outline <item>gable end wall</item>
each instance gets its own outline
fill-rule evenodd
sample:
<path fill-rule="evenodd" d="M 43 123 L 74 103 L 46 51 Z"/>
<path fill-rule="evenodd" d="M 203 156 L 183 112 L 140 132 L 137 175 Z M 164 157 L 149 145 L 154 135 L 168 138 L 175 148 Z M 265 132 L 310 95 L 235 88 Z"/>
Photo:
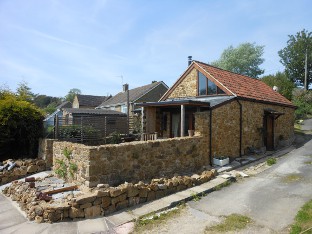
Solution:
<path fill-rule="evenodd" d="M 178 86 L 174 89 L 168 97 L 168 98 L 187 97 L 193 97 L 197 96 L 197 71 L 194 67 L 194 69 L 192 69 L 190 73 L 188 73 Z"/>

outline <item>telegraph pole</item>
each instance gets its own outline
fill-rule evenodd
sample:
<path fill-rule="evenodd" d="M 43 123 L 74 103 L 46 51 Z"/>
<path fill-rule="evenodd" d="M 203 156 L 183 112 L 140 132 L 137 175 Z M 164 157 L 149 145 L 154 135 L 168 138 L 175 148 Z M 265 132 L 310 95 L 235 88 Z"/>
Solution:
<path fill-rule="evenodd" d="M 308 57 L 308 51 L 306 48 L 305 61 L 305 71 L 304 86 L 304 90 L 308 90 L 307 78 L 308 68 L 306 67 L 308 67 L 307 63 L 308 65 L 307 59 L 308 61 L 307 55 Z"/>
<path fill-rule="evenodd" d="M 127 134 L 129 137 L 129 126 L 130 128 L 129 120 L 130 108 L 129 93 L 129 84 L 124 84 L 123 87 L 123 91 L 126 92 L 127 104 L 126 103 L 127 107 Z"/>

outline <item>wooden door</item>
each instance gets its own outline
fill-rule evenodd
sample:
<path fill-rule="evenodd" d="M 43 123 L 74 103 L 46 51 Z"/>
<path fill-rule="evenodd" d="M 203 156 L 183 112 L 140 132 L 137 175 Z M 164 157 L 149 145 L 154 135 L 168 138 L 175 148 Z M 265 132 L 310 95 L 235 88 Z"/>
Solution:
<path fill-rule="evenodd" d="M 265 145 L 267 150 L 274 150 L 274 116 L 270 115 L 266 115 L 265 118 L 264 125 L 265 131 Z"/>

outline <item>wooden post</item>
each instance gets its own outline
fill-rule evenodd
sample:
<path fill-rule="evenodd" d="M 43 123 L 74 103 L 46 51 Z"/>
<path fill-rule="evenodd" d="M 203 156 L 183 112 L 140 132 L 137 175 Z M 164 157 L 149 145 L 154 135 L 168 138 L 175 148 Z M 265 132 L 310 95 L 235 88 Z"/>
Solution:
<path fill-rule="evenodd" d="M 105 116 L 104 121 L 104 133 L 105 145 L 107 142 L 107 116 Z"/>
<path fill-rule="evenodd" d="M 143 135 L 144 131 L 144 118 L 145 120 L 144 112 L 144 107 L 142 107 L 141 112 L 141 132 Z"/>
<path fill-rule="evenodd" d="M 184 137 L 185 120 L 185 106 L 183 105 L 181 105 L 181 130 L 180 128 L 181 133 L 180 136 L 183 137 Z"/>
<path fill-rule="evenodd" d="M 81 115 L 80 122 L 80 134 L 81 138 L 80 136 L 81 143 L 83 143 L 83 139 L 84 141 L 83 136 L 83 126 L 82 121 L 83 117 Z"/>
<path fill-rule="evenodd" d="M 58 139 L 58 137 L 59 123 L 58 116 L 56 115 L 55 114 L 54 125 L 54 139 Z"/>

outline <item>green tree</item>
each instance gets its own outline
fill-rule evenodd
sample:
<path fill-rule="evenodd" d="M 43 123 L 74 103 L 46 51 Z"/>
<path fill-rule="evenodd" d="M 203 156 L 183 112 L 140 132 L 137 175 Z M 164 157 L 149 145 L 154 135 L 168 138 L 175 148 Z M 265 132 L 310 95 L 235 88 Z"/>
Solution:
<path fill-rule="evenodd" d="M 39 137 L 41 137 L 43 132 L 43 115 L 41 111 L 36 107 L 32 104 L 26 101 L 21 100 L 17 97 L 13 95 L 9 94 L 10 95 L 1 95 L 0 104 L 0 161 L 10 158 L 37 157 L 38 143 Z"/>
<path fill-rule="evenodd" d="M 66 96 L 65 97 L 66 101 L 68 101 L 73 102 L 75 95 L 80 94 L 81 94 L 81 90 L 76 88 L 72 88 L 74 89 L 70 89 L 70 90 Z"/>
<path fill-rule="evenodd" d="M 252 77 L 257 78 L 264 73 L 264 70 L 260 69 L 260 65 L 265 61 L 262 57 L 264 50 L 264 46 L 258 46 L 254 43 L 243 43 L 235 48 L 231 46 L 224 50 L 221 56 L 218 60 L 211 63 L 213 65 L 220 68 L 240 74 Z"/>
<path fill-rule="evenodd" d="M 0 100 L 5 99 L 7 97 L 15 97 L 15 95 L 6 85 L 2 85 L 1 87 L 0 85 Z"/>
<path fill-rule="evenodd" d="M 55 110 L 56 112 L 56 108 L 59 104 L 55 102 L 50 103 L 47 107 L 46 107 L 42 110 L 47 114 L 52 114 Z"/>
<path fill-rule="evenodd" d="M 295 112 L 296 119 L 299 119 L 309 117 L 309 115 L 312 115 L 312 91 L 310 90 L 305 90 L 297 88 L 293 90 L 293 102 L 297 107 L 297 108 Z"/>
<path fill-rule="evenodd" d="M 293 82 L 287 78 L 286 74 L 281 72 L 278 72 L 274 75 L 268 75 L 261 78 L 261 82 L 262 81 L 271 87 L 277 86 L 278 88 L 278 92 L 288 99 L 288 100 L 292 100 L 292 93 L 295 86 Z"/>
<path fill-rule="evenodd" d="M 31 92 L 31 88 L 28 86 L 27 82 L 23 81 L 21 83 L 20 82 L 16 91 L 16 94 L 20 100 L 29 101 L 27 102 L 32 102 L 35 95 Z"/>
<path fill-rule="evenodd" d="M 280 61 L 285 67 L 285 71 L 287 76 L 294 82 L 298 81 L 302 84 L 304 83 L 305 69 L 305 59 L 306 51 L 308 54 L 308 69 L 307 90 L 309 85 L 312 81 L 312 32 L 309 32 L 303 29 L 303 30 L 299 32 L 295 35 L 289 35 L 289 39 L 287 42 L 287 46 L 283 49 L 278 52 L 280 57 Z"/>
<path fill-rule="evenodd" d="M 50 105 L 52 104 L 55 107 L 61 104 L 63 100 L 62 99 L 62 98 L 55 97 L 44 95 L 36 95 L 33 100 L 34 104 L 37 106 L 42 109 L 46 108 Z"/>

